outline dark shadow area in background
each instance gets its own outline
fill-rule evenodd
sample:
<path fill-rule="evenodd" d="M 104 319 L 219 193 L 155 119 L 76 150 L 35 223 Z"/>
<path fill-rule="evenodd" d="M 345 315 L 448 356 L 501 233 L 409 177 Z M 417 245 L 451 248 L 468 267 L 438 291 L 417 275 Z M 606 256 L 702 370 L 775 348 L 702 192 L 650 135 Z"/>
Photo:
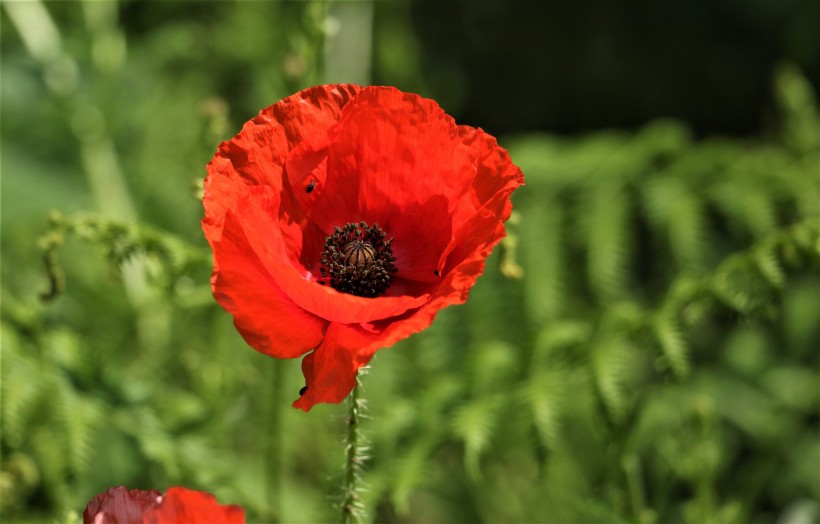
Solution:
<path fill-rule="evenodd" d="M 376 46 L 380 45 L 378 34 L 379 24 L 401 14 L 399 10 L 409 12 L 420 49 L 418 64 L 427 95 L 439 100 L 461 123 L 482 126 L 497 135 L 533 130 L 570 133 L 607 127 L 633 128 L 657 117 L 672 117 L 687 121 L 698 135 L 721 133 L 745 135 L 757 133 L 773 119 L 771 82 L 775 65 L 784 59 L 796 63 L 816 87 L 820 69 L 820 40 L 816 36 L 816 24 L 820 17 L 820 1 L 677 0 L 669 1 L 635 0 L 617 3 L 586 0 L 579 2 L 542 1 L 508 2 L 486 0 L 417 2 L 408 7 L 395 2 L 376 2 Z M 391 75 L 384 75 L 376 59 L 373 83 L 390 83 Z"/>

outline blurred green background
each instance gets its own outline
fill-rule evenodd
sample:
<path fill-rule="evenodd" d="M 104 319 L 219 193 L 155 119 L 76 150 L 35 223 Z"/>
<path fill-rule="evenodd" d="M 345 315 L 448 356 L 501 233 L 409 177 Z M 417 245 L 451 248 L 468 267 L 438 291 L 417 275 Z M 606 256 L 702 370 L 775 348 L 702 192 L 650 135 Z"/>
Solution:
<path fill-rule="evenodd" d="M 298 361 L 274 361 L 248 348 L 209 293 L 210 254 L 199 227 L 201 181 L 216 146 L 264 107 L 310 84 L 337 82 L 388 84 L 434 98 L 459 121 L 494 133 L 525 173 L 527 185 L 515 194 L 509 237 L 495 252 L 466 305 L 442 311 L 430 329 L 376 355 L 363 382 L 370 412 L 363 426 L 371 447 L 365 473 L 366 522 L 446 523 L 797 523 L 820 522 L 820 138 L 816 94 L 820 72 L 819 3 L 810 1 L 626 2 L 620 4 L 535 2 L 3 2 L 0 6 L 2 57 L 2 464 L 0 468 L 0 519 L 10 522 L 74 521 L 90 498 L 113 485 L 163 489 L 176 484 L 213 492 L 221 502 L 243 504 L 250 522 L 321 522 L 338 520 L 346 405 L 319 405 L 307 414 L 289 407 L 303 383 Z"/>

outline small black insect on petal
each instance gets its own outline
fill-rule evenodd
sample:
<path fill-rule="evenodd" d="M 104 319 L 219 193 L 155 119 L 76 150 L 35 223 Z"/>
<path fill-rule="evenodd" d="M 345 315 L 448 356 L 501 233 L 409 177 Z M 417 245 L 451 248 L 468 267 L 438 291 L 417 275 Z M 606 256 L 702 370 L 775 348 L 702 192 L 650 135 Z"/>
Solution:
<path fill-rule="evenodd" d="M 299 390 L 299 395 L 302 396 L 303 396 L 308 389 L 308 388 L 306 385 Z"/>
<path fill-rule="evenodd" d="M 434 274 L 436 277 L 440 277 L 440 273 L 438 269 L 435 269 L 434 272 Z"/>
<path fill-rule="evenodd" d="M 313 180 L 311 180 L 309 184 L 306 188 L 306 193 L 311 193 L 315 188 L 315 184 Z"/>

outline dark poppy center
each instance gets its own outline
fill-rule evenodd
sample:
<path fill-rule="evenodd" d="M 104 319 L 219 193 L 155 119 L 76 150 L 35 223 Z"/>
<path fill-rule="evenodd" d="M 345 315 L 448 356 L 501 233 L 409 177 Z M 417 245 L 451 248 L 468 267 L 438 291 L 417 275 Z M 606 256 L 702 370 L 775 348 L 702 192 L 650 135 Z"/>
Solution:
<path fill-rule="evenodd" d="M 342 228 L 335 227 L 334 232 L 326 238 L 324 250 L 321 255 L 321 274 L 334 289 L 342 292 L 364 297 L 376 297 L 382 295 L 389 287 L 393 279 L 393 275 L 398 271 L 394 264 L 396 259 L 393 255 L 391 246 L 393 239 L 385 240 L 386 234 L 376 223 L 369 227 L 364 221 L 357 224 L 349 223 Z"/>

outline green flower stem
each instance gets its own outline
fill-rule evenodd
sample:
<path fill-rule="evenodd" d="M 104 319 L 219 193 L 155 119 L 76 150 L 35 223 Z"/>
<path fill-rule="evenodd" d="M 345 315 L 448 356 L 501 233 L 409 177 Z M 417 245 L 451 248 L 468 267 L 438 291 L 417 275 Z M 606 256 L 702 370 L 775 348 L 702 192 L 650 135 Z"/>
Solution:
<path fill-rule="evenodd" d="M 364 454 L 363 438 L 360 431 L 361 413 L 364 401 L 360 396 L 360 375 L 357 373 L 355 385 L 349 397 L 350 409 L 348 420 L 348 430 L 346 446 L 346 455 L 343 492 L 343 499 L 341 508 L 343 524 L 352 524 L 360 521 L 360 516 L 364 509 L 357 491 L 360 487 L 360 470 L 366 458 Z"/>
<path fill-rule="evenodd" d="M 625 475 L 631 506 L 637 522 L 646 522 L 648 516 L 646 510 L 646 500 L 643 482 L 641 475 L 640 458 L 636 455 L 630 454 L 623 457 L 621 463 Z"/>

